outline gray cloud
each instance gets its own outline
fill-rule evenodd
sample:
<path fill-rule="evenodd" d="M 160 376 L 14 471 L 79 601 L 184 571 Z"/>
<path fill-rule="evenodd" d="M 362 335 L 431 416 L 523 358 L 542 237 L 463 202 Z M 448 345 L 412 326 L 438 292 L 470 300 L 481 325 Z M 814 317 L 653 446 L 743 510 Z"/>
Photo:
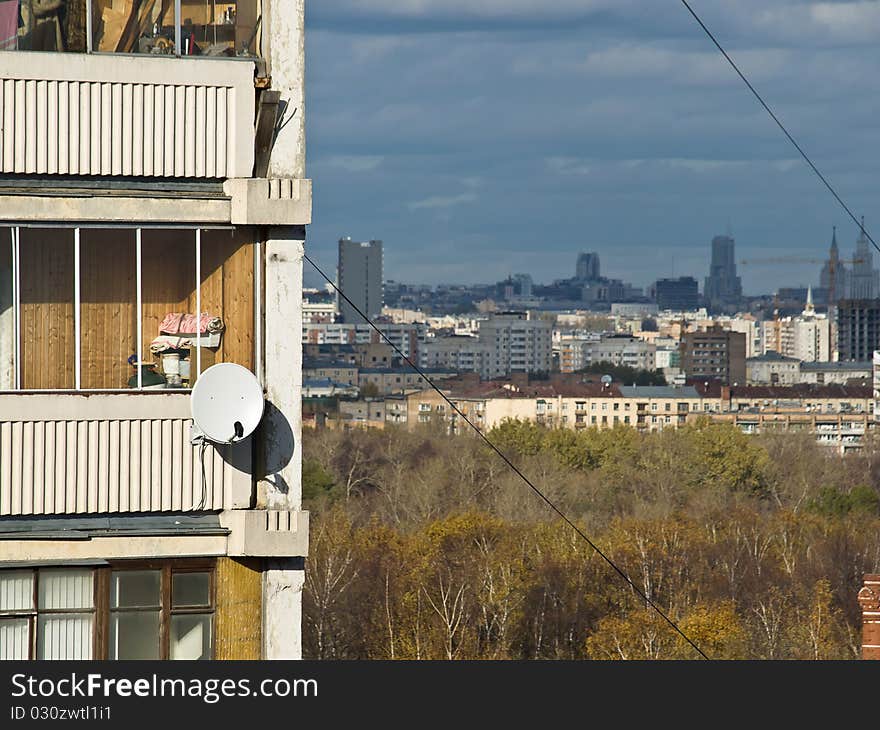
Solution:
<path fill-rule="evenodd" d="M 846 252 L 857 236 L 854 229 L 678 3 L 547 0 L 543 1 L 313 0 L 307 5 L 309 173 L 315 180 L 315 212 L 308 243 L 325 263 L 332 266 L 335 240 L 344 233 L 385 240 L 388 277 L 407 280 L 492 279 L 526 269 L 540 281 L 570 275 L 578 249 L 598 250 L 609 273 L 647 284 L 675 258 L 675 271 L 703 277 L 708 267 L 708 241 L 731 222 L 742 258 L 764 251 L 820 256 L 836 222 Z M 880 60 L 866 45 L 875 43 L 880 3 L 838 3 L 699 0 L 695 5 L 757 86 L 851 204 L 873 221 L 878 192 L 875 95 L 880 84 Z M 770 290 L 788 277 L 806 283 L 812 269 L 744 269 L 746 290 Z"/>

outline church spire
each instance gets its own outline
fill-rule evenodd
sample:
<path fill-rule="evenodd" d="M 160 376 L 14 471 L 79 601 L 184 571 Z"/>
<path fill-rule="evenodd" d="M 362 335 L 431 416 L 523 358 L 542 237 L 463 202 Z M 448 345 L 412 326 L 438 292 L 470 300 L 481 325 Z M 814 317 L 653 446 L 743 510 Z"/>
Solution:
<path fill-rule="evenodd" d="M 831 245 L 831 250 L 835 252 L 838 248 L 838 246 L 836 238 L 836 226 L 837 225 L 833 226 L 833 233 Z"/>
<path fill-rule="evenodd" d="M 808 288 L 806 304 L 804 311 L 804 315 L 809 315 L 813 314 L 815 310 L 813 302 L 812 292 L 812 288 L 810 285 Z"/>

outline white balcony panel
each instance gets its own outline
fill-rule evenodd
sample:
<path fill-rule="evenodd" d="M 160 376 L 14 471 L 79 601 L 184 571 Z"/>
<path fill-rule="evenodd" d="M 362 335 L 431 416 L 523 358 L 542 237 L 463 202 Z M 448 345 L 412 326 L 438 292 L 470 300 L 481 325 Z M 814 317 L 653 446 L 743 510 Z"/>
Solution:
<path fill-rule="evenodd" d="M 0 174 L 25 174 L 183 178 L 187 179 L 249 177 L 252 173 L 254 140 L 253 118 L 254 96 L 252 63 L 235 61 L 72 54 L 22 53 L 8 52 L 0 55 Z"/>
<path fill-rule="evenodd" d="M 204 479 L 198 448 L 190 444 L 188 397 L 180 394 L 136 395 L 0 394 L 0 516 L 96 514 L 206 510 L 219 510 L 248 503 L 251 486 L 248 444 L 235 446 L 236 466 L 226 461 L 215 447 L 209 446 L 204 451 Z"/>

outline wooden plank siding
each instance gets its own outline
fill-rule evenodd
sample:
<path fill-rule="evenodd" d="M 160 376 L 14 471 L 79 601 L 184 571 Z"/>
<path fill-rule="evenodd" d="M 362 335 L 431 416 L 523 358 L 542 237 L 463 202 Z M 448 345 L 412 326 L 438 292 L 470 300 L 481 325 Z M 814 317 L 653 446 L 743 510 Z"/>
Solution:
<path fill-rule="evenodd" d="M 86 389 L 124 389 L 134 371 L 126 361 L 136 351 L 137 313 L 136 231 L 132 229 L 82 229 L 80 233 L 80 274 L 81 388 Z M 21 228 L 21 303 L 22 389 L 74 389 L 76 347 L 74 320 L 74 232 L 70 229 Z M 221 318 L 226 326 L 217 349 L 202 348 L 202 370 L 217 362 L 233 362 L 254 369 L 253 233 L 251 229 L 202 231 L 202 311 Z M 196 313 L 194 230 L 142 230 L 143 358 L 147 361 L 160 361 L 149 350 L 165 315 L 172 312 Z"/>
<path fill-rule="evenodd" d="M 74 274 L 74 230 L 22 228 L 20 232 L 22 388 L 27 389 L 70 389 L 75 387 Z"/>
<path fill-rule="evenodd" d="M 135 231 L 123 229 L 82 229 L 80 246 L 81 334 L 81 387 L 85 389 L 114 389 L 127 387 L 127 382 L 133 371 L 126 359 L 136 352 L 137 313 L 136 308 L 136 288 L 137 284 Z"/>

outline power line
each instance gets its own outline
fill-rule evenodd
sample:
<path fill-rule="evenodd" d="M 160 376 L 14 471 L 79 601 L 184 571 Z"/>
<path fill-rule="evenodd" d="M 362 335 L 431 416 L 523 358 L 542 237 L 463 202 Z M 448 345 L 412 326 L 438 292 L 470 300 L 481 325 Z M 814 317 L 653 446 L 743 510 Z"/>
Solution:
<path fill-rule="evenodd" d="M 682 630 L 675 622 L 640 589 L 636 585 L 623 570 L 619 567 L 549 498 L 488 438 L 426 374 L 362 311 L 346 295 L 323 271 L 308 255 L 304 253 L 304 258 L 362 318 L 366 321 L 369 326 L 379 334 L 397 354 L 421 376 L 444 400 L 474 431 L 527 485 L 541 499 L 566 523 L 612 568 L 623 578 L 625 582 L 695 650 L 702 658 L 708 660 L 709 658 Z"/>
<path fill-rule="evenodd" d="M 687 0 L 681 0 L 682 3 L 712 42 L 787 138 L 800 154 L 812 170 L 870 242 L 879 253 L 880 248 L 851 210 L 828 180 L 811 160 L 804 150 L 789 132 L 774 112 L 746 77 L 706 25 L 693 9 Z"/>

